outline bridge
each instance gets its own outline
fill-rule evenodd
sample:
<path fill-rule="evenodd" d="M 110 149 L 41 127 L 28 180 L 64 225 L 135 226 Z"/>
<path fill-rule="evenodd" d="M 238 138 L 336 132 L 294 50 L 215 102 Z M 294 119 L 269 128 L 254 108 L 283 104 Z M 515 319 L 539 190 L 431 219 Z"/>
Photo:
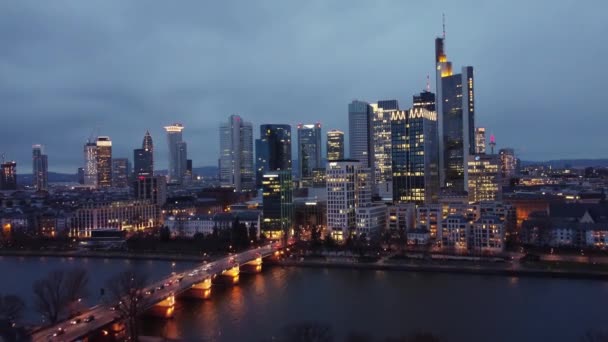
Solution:
<path fill-rule="evenodd" d="M 212 283 L 221 281 L 233 284 L 238 282 L 240 272 L 260 272 L 262 265 L 262 259 L 275 253 L 279 247 L 269 244 L 226 257 L 206 264 L 201 264 L 194 268 L 177 274 L 173 274 L 143 289 L 146 295 L 144 312 L 157 316 L 169 318 L 173 316 L 175 297 L 192 297 L 204 299 L 210 297 Z M 64 342 L 84 339 L 88 336 L 122 320 L 118 313 L 112 309 L 112 305 L 98 305 L 91 308 L 77 316 L 35 332 L 32 337 L 33 342 Z M 53 336 L 59 328 L 63 329 L 63 333 L 57 336 Z M 74 320 L 79 320 L 79 324 L 70 324 Z M 95 318 L 88 321 L 89 316 Z M 104 334 L 108 333 L 107 330 L 103 330 Z"/>

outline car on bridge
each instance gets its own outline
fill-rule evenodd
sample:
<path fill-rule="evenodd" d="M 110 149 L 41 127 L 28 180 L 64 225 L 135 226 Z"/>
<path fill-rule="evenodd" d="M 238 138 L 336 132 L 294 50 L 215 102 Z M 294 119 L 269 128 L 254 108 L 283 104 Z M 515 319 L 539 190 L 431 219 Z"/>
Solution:
<path fill-rule="evenodd" d="M 94 319 L 95 321 L 95 317 L 94 315 L 90 315 L 86 318 L 85 318 L 84 322 L 87 323 L 89 323 L 93 321 Z"/>
<path fill-rule="evenodd" d="M 77 319 L 73 319 L 70 323 L 73 325 L 76 325 L 80 323 L 81 323 L 81 319 L 79 318 L 75 318 Z"/>
<path fill-rule="evenodd" d="M 55 337 L 65 334 L 65 329 L 64 329 L 61 327 L 59 327 L 55 333 L 54 332 L 53 337 Z"/>

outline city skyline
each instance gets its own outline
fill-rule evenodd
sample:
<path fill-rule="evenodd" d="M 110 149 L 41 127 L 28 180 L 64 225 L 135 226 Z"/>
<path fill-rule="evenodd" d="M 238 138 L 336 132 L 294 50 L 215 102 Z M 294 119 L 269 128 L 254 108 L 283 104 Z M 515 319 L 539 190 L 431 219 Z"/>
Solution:
<path fill-rule="evenodd" d="M 82 164 L 82 147 L 93 130 L 112 137 L 115 157 L 130 157 L 147 128 L 156 140 L 163 141 L 163 126 L 170 122 L 182 122 L 188 129 L 184 137 L 195 166 L 216 165 L 216 153 L 205 153 L 205 147 L 217 141 L 217 125 L 225 117 L 235 113 L 247 118 L 256 126 L 267 123 L 321 122 L 324 128 L 348 131 L 346 104 L 355 99 L 370 102 L 394 97 L 409 108 L 411 95 L 423 90 L 427 74 L 433 76 L 433 39 L 441 34 L 441 12 L 446 12 L 447 50 L 454 66 L 475 65 L 477 126 L 486 127 L 488 136 L 495 135 L 498 147 L 512 147 L 523 160 L 603 157 L 601 127 L 608 123 L 598 102 L 584 100 L 600 90 L 594 58 L 605 53 L 605 45 L 584 43 L 600 40 L 607 27 L 596 6 L 579 6 L 572 12 L 573 1 L 548 6 L 527 3 L 523 14 L 518 3 L 502 4 L 487 7 L 440 4 L 423 5 L 394 3 L 354 5 L 342 14 L 349 19 L 369 18 L 359 27 L 347 27 L 330 19 L 343 10 L 320 2 L 296 6 L 218 5 L 224 14 L 206 21 L 189 13 L 208 13 L 203 4 L 173 8 L 151 7 L 146 16 L 138 15 L 134 4 L 108 3 L 103 5 L 73 4 L 63 15 L 56 15 L 47 5 L 22 3 L 0 5 L 7 49 L 0 52 L 0 61 L 16 67 L 3 67 L 0 91 L 7 123 L 0 128 L 2 152 L 19 165 L 29 165 L 32 144 L 44 144 L 50 160 L 49 171 L 74 173 Z M 570 134 L 570 113 L 579 113 L 580 130 L 585 132 L 585 139 L 553 139 Z M 167 169 L 167 147 L 160 143 L 155 153 L 158 169 Z M 269 64 L 270 58 L 283 43 L 290 47 L 280 62 Z M 384 54 L 362 52 L 382 46 L 395 47 Z M 149 38 L 137 45 L 137 31 L 149 32 Z M 249 44 L 261 45 L 245 58 L 237 51 L 252 50 Z M 278 29 L 261 24 L 276 17 Z M 315 27 L 304 19 L 313 15 L 319 20 Z M 261 25 L 239 25 L 250 17 Z M 219 41 L 227 43 L 218 52 L 211 48 Z M 70 127 L 58 136 L 51 127 Z M 26 122 L 30 123 L 27 135 L 18 131 Z M 333 46 L 335 54 L 321 53 L 326 46 Z M 560 22 L 568 22 L 573 29 L 561 28 Z M 167 39 L 165 32 L 171 34 L 181 39 Z M 236 71 L 242 81 L 232 82 Z M 161 19 L 160 29 L 151 24 Z M 522 25 L 507 25 L 515 20 Z M 103 51 L 121 51 L 111 55 Z"/>

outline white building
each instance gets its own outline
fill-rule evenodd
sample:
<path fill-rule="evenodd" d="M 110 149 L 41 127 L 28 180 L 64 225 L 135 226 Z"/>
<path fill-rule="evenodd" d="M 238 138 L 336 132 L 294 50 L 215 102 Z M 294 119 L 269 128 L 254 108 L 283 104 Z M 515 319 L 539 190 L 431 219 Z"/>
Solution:
<path fill-rule="evenodd" d="M 394 236 L 398 235 L 401 231 L 405 233 L 406 230 L 413 229 L 416 227 L 416 217 L 417 211 L 415 203 L 396 203 L 398 204 L 391 205 L 387 207 L 388 214 L 387 215 L 387 228 L 390 233 Z"/>
<path fill-rule="evenodd" d="M 237 115 L 231 115 L 228 120 L 220 125 L 220 179 L 222 187 L 234 187 L 237 192 L 254 190 L 255 186 L 253 146 L 253 132 L 251 123 L 243 121 L 241 117 Z"/>
<path fill-rule="evenodd" d="M 497 216 L 483 216 L 471 225 L 471 231 L 469 237 L 469 249 L 473 252 L 479 252 L 485 254 L 489 253 L 491 254 L 502 253 L 504 250 L 504 241 L 505 233 L 504 224 Z"/>
<path fill-rule="evenodd" d="M 463 215 L 450 215 L 444 219 L 441 224 L 441 228 L 438 232 L 438 239 L 441 243 L 441 247 L 447 249 L 454 249 L 458 251 L 463 251 L 467 249 L 468 245 L 468 233 L 469 235 L 470 224 Z"/>
<path fill-rule="evenodd" d="M 356 208 L 356 228 L 355 233 L 359 236 L 363 235 L 368 238 L 379 236 L 382 231 L 386 228 L 387 217 L 387 208 L 385 204 L 381 203 L 368 206 Z"/>

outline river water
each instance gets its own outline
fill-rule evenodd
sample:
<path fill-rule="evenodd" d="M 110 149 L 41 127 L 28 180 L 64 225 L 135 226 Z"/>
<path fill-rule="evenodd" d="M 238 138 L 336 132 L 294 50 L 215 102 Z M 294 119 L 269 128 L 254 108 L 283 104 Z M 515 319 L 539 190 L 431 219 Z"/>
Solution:
<path fill-rule="evenodd" d="M 330 325 L 335 336 L 341 338 L 353 332 L 363 333 L 379 338 L 396 337 L 417 332 L 430 332 L 440 337 L 442 341 L 578 341 L 587 331 L 608 331 L 608 283 L 600 281 L 541 278 L 517 278 L 488 276 L 308 268 L 275 268 L 266 268 L 261 274 L 241 276 L 239 285 L 232 287 L 214 287 L 210 300 L 178 300 L 174 319 L 165 320 L 146 317 L 142 319 L 142 332 L 146 335 L 164 336 L 190 341 L 266 341 L 280 335 L 282 327 L 300 322 L 315 321 Z M 192 264 L 155 261 L 134 261 L 94 259 L 72 260 L 61 258 L 21 258 L 5 257 L 0 259 L 0 274 L 6 275 L 4 281 L 0 282 L 0 293 L 16 293 L 31 301 L 31 283 L 44 272 L 50 269 L 81 266 L 91 270 L 92 288 L 96 288 L 115 273 L 130 267 L 136 267 L 148 272 L 151 279 L 157 279 L 173 270 L 181 270 Z"/>

